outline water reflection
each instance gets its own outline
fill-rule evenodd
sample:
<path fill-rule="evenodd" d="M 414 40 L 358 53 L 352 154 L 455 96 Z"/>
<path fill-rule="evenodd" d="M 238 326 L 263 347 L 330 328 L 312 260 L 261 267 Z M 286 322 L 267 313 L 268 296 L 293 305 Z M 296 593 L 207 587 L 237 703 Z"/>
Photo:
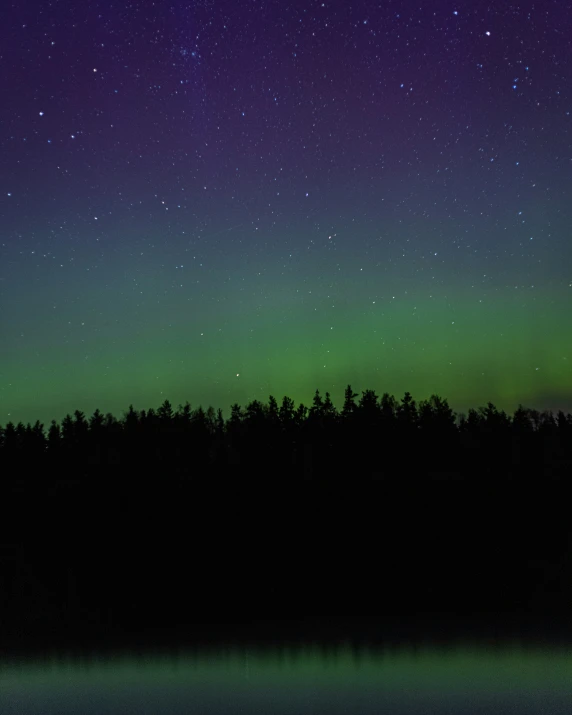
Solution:
<path fill-rule="evenodd" d="M 53 714 L 82 713 L 205 713 L 263 713 L 270 715 L 298 713 L 394 713 L 398 715 L 431 712 L 441 715 L 456 713 L 569 713 L 572 700 L 572 649 L 564 646 L 495 642 L 469 645 L 442 645 L 390 646 L 375 648 L 356 648 L 347 643 L 333 647 L 303 646 L 279 648 L 232 646 L 214 649 L 165 649 L 151 653 L 133 651 L 81 654 L 57 654 L 39 659 L 22 658 L 3 661 L 0 667 L 0 710 L 3 715 L 33 713 Z"/>

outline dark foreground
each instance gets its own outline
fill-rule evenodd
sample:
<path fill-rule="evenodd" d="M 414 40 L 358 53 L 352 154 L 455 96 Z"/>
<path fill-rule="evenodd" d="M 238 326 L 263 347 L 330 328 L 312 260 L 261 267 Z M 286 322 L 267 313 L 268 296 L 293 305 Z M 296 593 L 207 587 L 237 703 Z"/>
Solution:
<path fill-rule="evenodd" d="M 518 633 L 566 635 L 572 626 L 572 539 L 569 518 L 570 491 L 566 480 L 544 481 L 542 491 L 534 481 L 466 480 L 433 477 L 428 481 L 406 477 L 353 490 L 310 483 L 293 490 L 279 487 L 248 489 L 227 481 L 200 488 L 182 488 L 169 494 L 151 489 L 113 491 L 113 498 L 89 490 L 88 485 L 66 485 L 38 494 L 15 493 L 3 501 L 2 538 L 3 548 L 0 647 L 3 652 L 161 643 L 212 644 L 235 641 L 331 640 L 445 633 Z"/>

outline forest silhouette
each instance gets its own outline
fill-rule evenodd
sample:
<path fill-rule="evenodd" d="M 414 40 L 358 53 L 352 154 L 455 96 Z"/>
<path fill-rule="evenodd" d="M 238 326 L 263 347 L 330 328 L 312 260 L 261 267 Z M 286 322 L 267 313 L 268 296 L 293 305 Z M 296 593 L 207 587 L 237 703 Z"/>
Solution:
<path fill-rule="evenodd" d="M 491 620 L 569 625 L 572 590 L 572 540 L 568 521 L 572 458 L 572 415 L 519 407 L 511 416 L 490 403 L 460 416 L 437 394 L 417 403 L 408 392 L 400 399 L 368 389 L 357 395 L 348 384 L 341 409 L 316 389 L 310 407 L 287 398 L 232 406 L 227 420 L 220 409 L 180 405 L 176 410 L 167 399 L 158 409 L 136 410 L 131 405 L 121 418 L 95 411 L 89 418 L 80 410 L 51 425 L 10 423 L 0 428 L 0 493 L 3 509 L 0 539 L 2 574 L 0 640 L 5 644 L 113 637 L 135 638 L 145 632 L 207 628 L 209 634 L 256 623 L 319 623 L 358 618 L 391 626 L 428 620 L 443 627 L 460 622 L 474 627 Z"/>

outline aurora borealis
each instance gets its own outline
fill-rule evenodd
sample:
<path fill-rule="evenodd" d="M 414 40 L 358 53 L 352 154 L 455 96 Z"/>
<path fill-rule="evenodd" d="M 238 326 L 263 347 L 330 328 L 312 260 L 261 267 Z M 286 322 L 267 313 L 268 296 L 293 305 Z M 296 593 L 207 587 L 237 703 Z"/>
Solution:
<path fill-rule="evenodd" d="M 63 1 L 51 4 L 21 3 L 0 9 L 0 33 L 4 79 L 0 109 L 0 422 L 61 419 L 66 412 L 100 410 L 120 415 L 131 402 L 139 410 L 168 400 L 221 407 L 285 394 L 308 405 L 314 390 L 329 391 L 339 407 L 345 386 L 424 398 L 439 393 L 458 411 L 490 401 L 509 411 L 518 406 L 572 410 L 572 245 L 571 241 L 572 13 L 566 3 L 401 2 L 262 2 L 219 0 L 120 3 Z"/>

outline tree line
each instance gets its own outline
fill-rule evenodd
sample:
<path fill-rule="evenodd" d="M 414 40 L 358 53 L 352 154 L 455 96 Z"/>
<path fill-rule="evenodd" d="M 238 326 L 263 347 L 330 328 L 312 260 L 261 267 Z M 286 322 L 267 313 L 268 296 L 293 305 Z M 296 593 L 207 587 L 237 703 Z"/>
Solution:
<path fill-rule="evenodd" d="M 306 624 L 359 616 L 391 625 L 427 617 L 431 623 L 445 625 L 461 618 L 472 627 L 496 617 L 504 621 L 548 618 L 568 623 L 572 588 L 572 537 L 569 525 L 570 481 L 572 474 L 572 415 L 518 407 L 511 415 L 489 403 L 460 416 L 437 394 L 418 402 L 408 392 L 400 399 L 368 389 L 358 395 L 348 384 L 341 409 L 316 389 L 311 405 L 297 404 L 289 397 L 233 405 L 227 420 L 220 409 L 173 405 L 166 399 L 158 409 L 136 410 L 131 405 L 121 418 L 96 410 L 90 418 L 79 410 L 46 428 L 41 424 L 7 424 L 0 429 L 0 492 L 4 508 L 0 526 L 0 545 L 9 550 L 0 570 L 0 641 L 9 642 L 91 639 L 116 633 L 128 639 L 147 628 L 197 629 L 198 624 L 230 625 L 300 617 Z"/>
<path fill-rule="evenodd" d="M 572 466 L 572 414 L 519 407 L 511 415 L 491 403 L 457 416 L 446 399 L 435 395 L 417 402 L 408 391 L 400 400 L 387 393 L 379 396 L 370 388 L 358 395 L 348 384 L 341 409 L 334 406 L 329 392 L 315 391 L 310 407 L 284 396 L 280 404 L 273 395 L 264 403 L 255 399 L 244 406 L 234 403 L 226 420 L 221 409 L 194 407 L 188 402 L 176 408 L 166 399 L 158 409 L 135 410 L 132 404 L 121 418 L 96 410 L 89 418 L 79 409 L 59 422 L 53 420 L 47 429 L 41 422 L 0 425 L 0 462 L 4 486 L 48 486 L 58 482 L 102 477 L 102 470 L 144 485 L 149 471 L 163 485 L 172 486 L 193 480 L 204 483 L 215 478 L 255 479 L 326 480 L 356 484 L 379 480 L 435 476 L 463 477 L 472 475 L 511 478 L 522 476 L 566 477 Z"/>

